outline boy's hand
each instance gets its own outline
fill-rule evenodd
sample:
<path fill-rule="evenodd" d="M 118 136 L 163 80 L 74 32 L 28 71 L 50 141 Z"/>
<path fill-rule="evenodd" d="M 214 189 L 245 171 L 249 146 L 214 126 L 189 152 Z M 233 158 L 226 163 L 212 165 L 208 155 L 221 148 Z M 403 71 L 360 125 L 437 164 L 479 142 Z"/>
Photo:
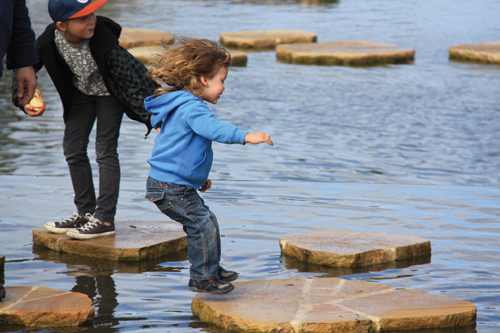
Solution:
<path fill-rule="evenodd" d="M 209 189 L 210 189 L 212 185 L 212 181 L 209 179 L 207 179 L 203 186 L 199 189 L 200 192 L 204 192 Z"/>
<path fill-rule="evenodd" d="M 244 142 L 254 144 L 267 143 L 271 146 L 275 146 L 271 139 L 271 135 L 265 133 L 261 131 L 257 131 L 259 132 L 252 133 L 248 133 L 245 137 Z"/>
<path fill-rule="evenodd" d="M 42 105 L 44 106 L 40 108 L 35 108 L 29 104 L 26 104 L 24 108 L 25 111 L 28 115 L 33 117 L 40 116 L 45 112 L 46 108 L 46 104 Z"/>

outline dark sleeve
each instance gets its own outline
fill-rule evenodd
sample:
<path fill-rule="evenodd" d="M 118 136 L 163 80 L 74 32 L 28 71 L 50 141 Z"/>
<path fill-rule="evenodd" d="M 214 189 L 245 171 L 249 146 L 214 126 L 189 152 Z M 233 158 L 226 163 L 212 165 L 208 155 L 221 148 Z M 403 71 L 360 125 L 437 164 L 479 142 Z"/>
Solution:
<path fill-rule="evenodd" d="M 15 69 L 33 65 L 37 63 L 38 59 L 34 49 L 35 35 L 31 27 L 31 23 L 28 10 L 25 0 L 14 0 L 12 35 L 7 50 L 7 69 Z"/>
<path fill-rule="evenodd" d="M 150 118 L 151 114 L 145 110 L 144 99 L 148 96 L 152 95 L 159 86 L 147 73 L 147 67 L 134 57 L 121 46 L 117 45 L 108 52 L 106 63 L 108 74 L 111 80 L 112 89 L 111 93 L 125 106 L 127 116 L 132 119 L 144 123 L 148 128 L 148 134 L 151 129 Z"/>

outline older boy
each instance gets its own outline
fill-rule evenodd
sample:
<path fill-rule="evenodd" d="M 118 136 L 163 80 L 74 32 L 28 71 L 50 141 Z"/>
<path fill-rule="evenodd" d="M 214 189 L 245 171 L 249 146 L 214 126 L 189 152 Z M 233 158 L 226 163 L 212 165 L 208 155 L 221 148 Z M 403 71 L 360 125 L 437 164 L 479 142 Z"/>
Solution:
<path fill-rule="evenodd" d="M 149 113 L 144 110 L 143 99 L 153 93 L 158 86 L 147 74 L 147 68 L 118 44 L 121 28 L 118 24 L 106 17 L 96 16 L 94 12 L 104 4 L 107 0 L 49 0 L 48 7 L 49 13 L 54 23 L 48 25 L 45 31 L 37 40 L 35 47 L 40 63 L 34 67 L 37 71 L 44 65 L 61 97 L 64 110 L 65 129 L 63 143 L 63 149 L 69 169 L 75 195 L 74 200 L 77 209 L 70 218 L 60 222 L 47 222 L 44 228 L 55 233 L 64 233 L 68 236 L 77 239 L 87 239 L 115 235 L 114 221 L 119 192 L 120 170 L 117 150 L 119 133 L 124 111 L 130 119 L 142 122 L 148 127 L 147 136 L 151 129 Z M 91 167 L 87 153 L 90 133 L 96 121 L 96 158 L 99 168 L 99 196 L 96 198 Z M 28 114 L 32 109 L 31 105 L 20 105 Z"/>

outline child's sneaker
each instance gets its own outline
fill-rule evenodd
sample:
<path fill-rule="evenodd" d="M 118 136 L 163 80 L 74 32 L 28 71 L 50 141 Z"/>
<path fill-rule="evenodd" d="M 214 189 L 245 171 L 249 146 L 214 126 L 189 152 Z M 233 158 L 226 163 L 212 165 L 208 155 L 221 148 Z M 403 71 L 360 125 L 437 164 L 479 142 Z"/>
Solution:
<path fill-rule="evenodd" d="M 223 294 L 231 291 L 235 288 L 231 283 L 222 281 L 215 277 L 211 283 L 209 280 L 198 280 L 190 279 L 188 286 L 188 290 L 195 292 L 201 292 L 219 294 Z"/>
<path fill-rule="evenodd" d="M 81 227 L 82 226 L 89 221 L 87 217 L 79 214 L 78 212 L 73 212 L 72 216 L 64 221 L 60 222 L 49 222 L 44 225 L 45 229 L 53 233 L 65 233 L 69 230 Z"/>
<path fill-rule="evenodd" d="M 217 270 L 218 276 L 221 281 L 230 282 L 235 280 L 239 277 L 239 273 L 232 271 L 228 271 L 223 268 L 224 267 L 219 266 L 219 267 Z"/>
<path fill-rule="evenodd" d="M 111 236 L 115 235 L 115 228 L 114 224 L 108 225 L 95 218 L 92 214 L 88 213 L 86 215 L 88 222 L 79 228 L 70 230 L 66 232 L 66 236 L 76 239 L 89 239 L 102 237 Z"/>

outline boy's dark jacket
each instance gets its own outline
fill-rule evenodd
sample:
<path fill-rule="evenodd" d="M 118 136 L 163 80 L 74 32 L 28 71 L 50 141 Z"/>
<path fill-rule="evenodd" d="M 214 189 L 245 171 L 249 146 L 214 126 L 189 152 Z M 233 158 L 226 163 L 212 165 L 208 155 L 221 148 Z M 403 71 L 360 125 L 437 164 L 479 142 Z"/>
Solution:
<path fill-rule="evenodd" d="M 118 39 L 121 32 L 121 26 L 110 19 L 102 16 L 97 16 L 95 31 L 89 43 L 91 53 L 97 64 L 109 93 L 120 101 L 128 118 L 144 123 L 148 128 L 147 136 L 152 128 L 150 121 L 151 114 L 144 109 L 144 100 L 147 96 L 152 95 L 159 86 L 152 78 L 147 75 L 147 68 L 127 51 L 119 45 Z M 48 25 L 44 33 L 37 38 L 35 49 L 41 63 L 34 66 L 36 71 L 45 66 L 61 98 L 64 110 L 68 109 L 71 103 L 73 84 L 73 74 L 57 49 L 54 41 L 55 23 Z M 18 101 L 13 101 L 16 106 Z M 17 96 L 13 94 L 15 100 Z"/>

